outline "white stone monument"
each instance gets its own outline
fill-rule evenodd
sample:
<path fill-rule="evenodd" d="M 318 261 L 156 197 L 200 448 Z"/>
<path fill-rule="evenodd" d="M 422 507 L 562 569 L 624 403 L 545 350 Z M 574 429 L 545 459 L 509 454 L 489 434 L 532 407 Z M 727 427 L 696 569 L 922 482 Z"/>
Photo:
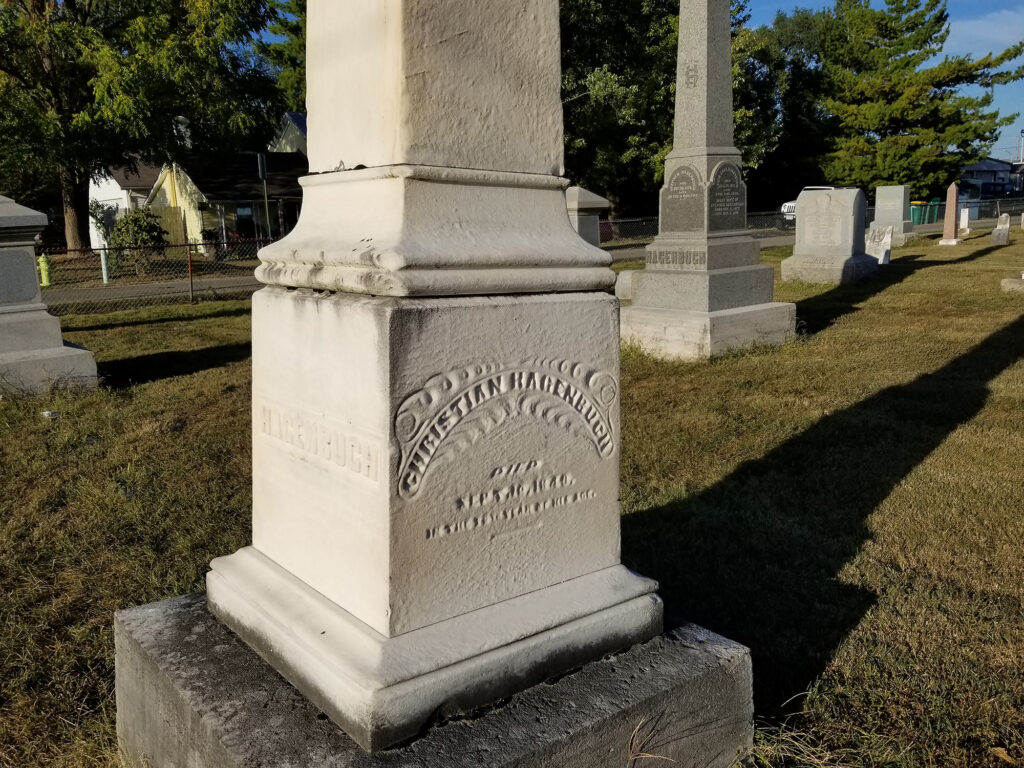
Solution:
<path fill-rule="evenodd" d="M 48 314 L 42 300 L 34 255 L 34 240 L 47 224 L 46 216 L 0 196 L 0 391 L 10 393 L 41 394 L 54 387 L 93 388 L 97 385 L 97 368 L 91 352 L 63 343 L 59 319 Z"/>
<path fill-rule="evenodd" d="M 797 201 L 796 240 L 793 256 L 782 262 L 782 280 L 839 285 L 854 283 L 877 274 L 880 261 L 866 254 L 864 225 L 866 214 L 866 200 L 863 192 L 857 189 L 839 189 L 835 190 L 809 190 L 802 192 Z"/>
<path fill-rule="evenodd" d="M 960 213 L 959 234 L 959 238 L 965 238 L 971 234 L 970 221 L 970 211 L 969 207 L 965 206 Z"/>
<path fill-rule="evenodd" d="M 877 227 L 873 227 L 868 231 L 866 241 L 866 253 L 877 260 L 878 264 L 881 266 L 890 264 L 892 251 L 894 234 L 891 225 L 883 228 Z"/>
<path fill-rule="evenodd" d="M 311 0 L 308 7 L 308 93 L 310 169 L 301 219 L 291 236 L 263 250 L 257 275 L 266 285 L 253 302 L 253 546 L 213 562 L 207 585 L 210 610 L 366 749 L 377 750 L 413 736 L 436 716 L 464 712 L 662 632 L 662 609 L 655 584 L 620 565 L 618 309 L 608 255 L 583 241 L 568 223 L 564 192 L 558 0 L 421 2 L 417 0 Z"/>
<path fill-rule="evenodd" d="M 1009 214 L 1002 214 L 998 220 L 997 226 L 992 233 L 991 240 L 993 245 L 1010 245 L 1010 234 L 1011 222 Z"/>
<path fill-rule="evenodd" d="M 608 200 L 581 187 L 576 186 L 566 189 L 566 203 L 570 222 L 574 230 L 588 243 L 596 247 L 600 247 L 601 243 L 600 218 L 602 213 L 608 210 L 611 204 Z"/>
<path fill-rule="evenodd" d="M 655 354 L 682 358 L 707 357 L 730 349 L 757 344 L 780 344 L 795 336 L 795 305 L 773 302 L 774 274 L 770 266 L 760 264 L 760 244 L 746 232 L 746 189 L 741 170 L 741 154 L 734 146 L 729 3 L 722 0 L 684 0 L 681 10 L 673 151 L 666 160 L 665 185 L 661 192 L 659 236 L 648 248 L 646 269 L 632 276 L 633 305 L 622 310 L 622 336 L 635 339 Z"/>
<path fill-rule="evenodd" d="M 892 245 L 898 247 L 902 246 L 915 237 L 910 211 L 911 207 L 911 191 L 909 186 L 901 185 L 897 186 L 881 186 L 876 189 L 876 198 L 875 217 L 871 229 L 878 229 L 885 230 L 888 226 L 893 229 Z"/>

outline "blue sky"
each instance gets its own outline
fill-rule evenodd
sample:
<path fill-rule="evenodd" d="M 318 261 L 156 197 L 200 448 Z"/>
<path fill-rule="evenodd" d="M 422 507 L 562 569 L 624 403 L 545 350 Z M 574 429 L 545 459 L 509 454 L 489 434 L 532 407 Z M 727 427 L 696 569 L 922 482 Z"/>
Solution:
<path fill-rule="evenodd" d="M 1024 38 L 1024 0 L 949 0 L 948 4 L 951 21 L 951 33 L 944 50 L 951 55 L 970 54 L 977 58 L 987 53 L 1001 51 Z M 751 24 L 770 24 L 778 11 L 789 11 L 796 7 L 819 8 L 833 5 L 823 0 L 750 0 L 750 10 L 752 14 Z M 994 104 L 1001 114 L 1024 113 L 1024 82 L 996 88 Z M 1024 114 L 1017 119 L 1015 125 L 1004 130 L 992 153 L 995 158 L 1014 159 L 1020 134 L 1024 127 Z"/>

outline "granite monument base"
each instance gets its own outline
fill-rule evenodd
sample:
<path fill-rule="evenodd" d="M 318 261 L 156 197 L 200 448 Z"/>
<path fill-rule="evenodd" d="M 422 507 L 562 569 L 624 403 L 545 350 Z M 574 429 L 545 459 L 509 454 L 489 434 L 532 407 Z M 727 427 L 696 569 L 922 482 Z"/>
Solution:
<path fill-rule="evenodd" d="M 733 350 L 758 345 L 776 345 L 785 343 L 795 338 L 795 304 L 774 302 L 713 312 L 700 312 L 632 306 L 621 310 L 621 335 L 624 340 L 634 340 L 651 353 L 661 357 L 689 359 L 706 358 Z"/>
<path fill-rule="evenodd" d="M 97 369 L 93 355 L 86 350 L 66 344 L 62 340 L 59 320 L 48 314 L 40 304 L 36 309 L 0 313 L 0 391 L 18 394 L 42 394 L 53 388 L 88 389 L 97 387 Z"/>
<path fill-rule="evenodd" d="M 958 246 L 963 242 L 962 239 L 956 238 L 951 239 L 943 239 L 939 241 L 938 246 Z"/>
<path fill-rule="evenodd" d="M 115 618 L 117 731 L 123 757 L 130 768 L 468 768 L 483 765 L 500 768 L 619 768 L 643 762 L 664 762 L 677 768 L 728 768 L 751 747 L 753 731 L 751 663 L 748 649 L 692 625 L 685 625 L 630 651 L 601 659 L 556 680 L 550 680 L 469 717 L 434 726 L 404 746 L 373 754 L 367 753 L 208 612 L 204 596 L 196 595 L 123 611 Z"/>
<path fill-rule="evenodd" d="M 880 266 L 876 259 L 865 254 L 859 254 L 843 260 L 829 259 L 817 259 L 805 256 L 794 256 L 783 261 L 781 266 L 783 282 L 799 281 L 818 284 L 844 285 L 853 284 L 876 275 Z"/>

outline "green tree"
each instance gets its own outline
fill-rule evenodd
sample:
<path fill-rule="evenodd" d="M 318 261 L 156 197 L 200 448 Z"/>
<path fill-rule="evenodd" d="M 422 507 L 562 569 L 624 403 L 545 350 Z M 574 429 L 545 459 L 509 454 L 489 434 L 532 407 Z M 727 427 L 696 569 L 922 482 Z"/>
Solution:
<path fill-rule="evenodd" d="M 129 210 L 113 225 L 108 240 L 108 261 L 111 271 L 118 272 L 126 266 L 132 266 L 138 275 L 143 275 L 147 271 L 152 255 L 167 244 L 167 233 L 156 214 L 150 209 L 145 207 Z"/>
<path fill-rule="evenodd" d="M 950 32 L 946 0 L 886 0 L 884 8 L 873 8 L 868 0 L 837 0 L 821 33 L 821 58 L 828 91 L 823 106 L 836 120 L 835 148 L 824 157 L 823 168 L 826 178 L 833 183 L 871 189 L 884 184 L 910 184 L 918 195 L 938 194 L 958 177 L 961 168 L 986 156 L 1002 128 L 1012 123 L 1017 115 L 1001 116 L 992 108 L 992 87 L 1024 78 L 1024 67 L 1005 68 L 1024 53 L 1024 41 L 1000 53 L 989 53 L 975 60 L 970 56 L 939 56 Z"/>
<path fill-rule="evenodd" d="M 37 177 L 56 179 L 60 186 L 68 247 L 78 249 L 88 243 L 88 187 L 91 178 L 110 167 L 168 160 L 182 151 L 245 146 L 249 140 L 267 140 L 275 122 L 277 93 L 269 67 L 255 52 L 256 39 L 276 14 L 267 0 L 0 0 L 0 126 L 16 125 L 30 140 L 0 146 L 0 169 L 28 161 Z"/>
<path fill-rule="evenodd" d="M 278 11 L 278 20 L 269 28 L 273 39 L 262 48 L 266 56 L 277 71 L 278 86 L 282 93 L 289 110 L 300 112 L 304 112 L 306 108 L 306 75 L 305 71 L 306 51 L 306 0 L 275 0 Z"/>

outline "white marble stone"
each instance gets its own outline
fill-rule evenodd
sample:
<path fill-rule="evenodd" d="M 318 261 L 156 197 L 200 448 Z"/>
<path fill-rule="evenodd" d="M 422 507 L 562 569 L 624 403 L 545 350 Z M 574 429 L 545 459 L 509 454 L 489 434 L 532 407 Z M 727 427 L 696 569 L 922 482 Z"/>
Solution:
<path fill-rule="evenodd" d="M 862 191 L 855 189 L 809 190 L 802 192 L 797 201 L 797 214 L 796 240 L 793 256 L 782 262 L 782 277 L 784 281 L 797 281 L 838 285 L 854 283 L 877 273 L 879 262 L 865 253 L 865 230 L 866 199 Z"/>
<path fill-rule="evenodd" d="M 893 245 L 897 247 L 902 246 L 915 237 L 913 225 L 911 219 L 911 191 L 909 186 L 899 185 L 897 186 L 881 186 L 876 189 L 876 196 L 875 217 L 871 228 L 884 230 L 890 226 L 893 231 Z"/>
<path fill-rule="evenodd" d="M 34 238 L 46 225 L 46 216 L 19 205 L 8 198 L 0 196 L 0 391 L 18 394 L 40 394 L 52 388 L 94 388 L 97 384 L 96 362 L 88 351 L 64 343 L 58 319 L 48 314 L 40 292 L 33 246 Z"/>
<path fill-rule="evenodd" d="M 880 265 L 888 265 L 891 260 L 891 253 L 893 245 L 893 229 L 890 225 L 885 227 L 872 227 L 868 232 L 866 240 L 866 253 L 877 260 Z"/>
<path fill-rule="evenodd" d="M 610 208 L 610 201 L 581 187 L 570 187 L 566 192 L 566 198 L 567 210 L 572 227 L 586 242 L 596 247 L 600 247 L 601 243 L 600 220 L 601 215 Z"/>
<path fill-rule="evenodd" d="M 214 562 L 208 580 L 210 609 L 365 748 L 375 751 L 415 735 L 435 716 L 465 712 L 661 632 L 662 610 L 655 583 L 627 571 L 620 563 L 618 306 L 609 256 L 581 239 L 570 225 L 560 171 L 562 146 L 557 0 L 451 0 L 441 4 L 419 0 L 311 0 L 309 5 L 311 81 L 309 95 L 311 166 L 301 220 L 292 235 L 261 253 L 260 279 L 269 285 L 253 299 L 253 546 Z"/>
<path fill-rule="evenodd" d="M 970 209 L 966 207 L 961 210 L 959 228 L 959 238 L 968 237 L 971 233 L 970 222 Z"/>
<path fill-rule="evenodd" d="M 993 230 L 991 238 L 993 245 L 1010 245 L 1010 233 L 1011 223 L 1009 214 L 1002 214 L 998 220 L 997 227 Z"/>
<path fill-rule="evenodd" d="M 781 334 L 777 323 L 764 324 L 765 306 L 774 303 L 774 273 L 771 267 L 760 264 L 760 245 L 746 232 L 747 198 L 740 153 L 734 146 L 729 5 L 718 0 L 697 0 L 682 5 L 678 54 L 674 146 L 666 161 L 665 184 L 660 195 L 659 235 L 648 248 L 646 269 L 631 277 L 632 306 L 622 309 L 622 332 L 656 354 L 672 357 L 704 357 L 736 347 L 781 343 L 795 336 L 795 321 Z M 768 313 L 773 318 L 795 318 L 795 307 L 781 304 Z M 714 313 L 728 312 L 728 324 Z M 685 339 L 666 345 L 665 337 Z M 675 316 L 676 328 L 667 328 Z"/>

